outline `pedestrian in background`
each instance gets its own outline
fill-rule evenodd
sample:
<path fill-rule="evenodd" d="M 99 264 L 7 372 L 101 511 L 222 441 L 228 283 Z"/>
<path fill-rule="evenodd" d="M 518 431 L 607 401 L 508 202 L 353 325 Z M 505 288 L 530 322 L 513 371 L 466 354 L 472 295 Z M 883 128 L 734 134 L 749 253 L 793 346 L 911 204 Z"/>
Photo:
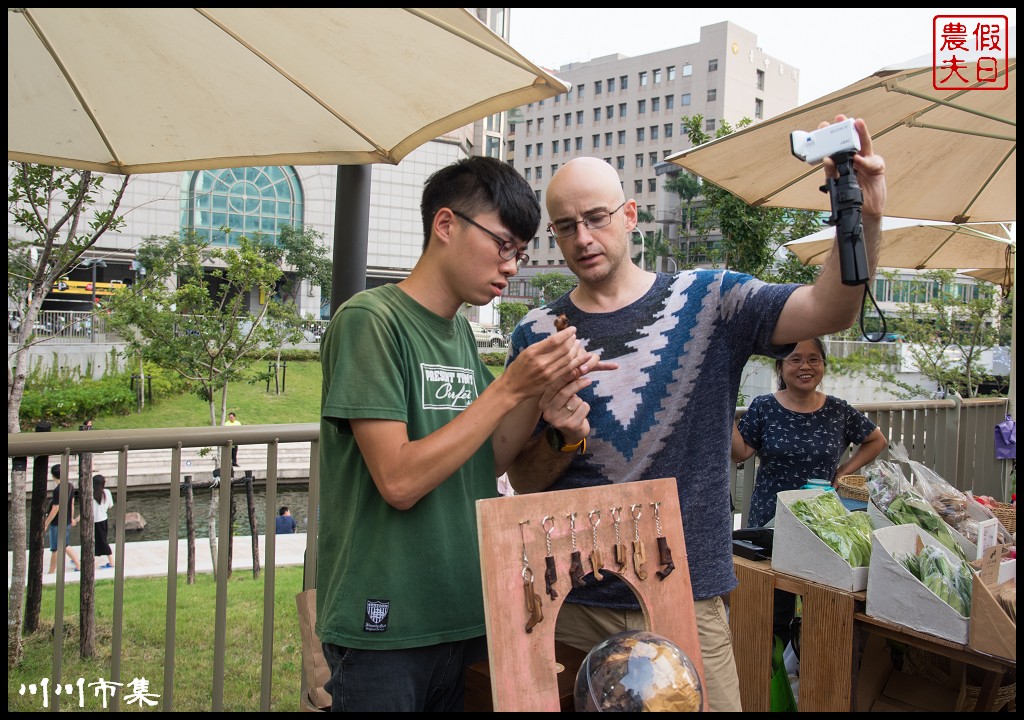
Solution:
<path fill-rule="evenodd" d="M 243 425 L 240 421 L 238 421 L 234 412 L 228 414 L 228 420 L 224 422 L 224 426 L 230 426 L 234 427 Z M 240 466 L 237 460 L 238 445 L 233 443 L 232 448 L 232 466 L 236 467 Z"/>
<path fill-rule="evenodd" d="M 101 474 L 97 474 L 92 477 L 93 491 L 93 509 L 95 548 L 96 558 L 105 555 L 108 562 L 99 569 L 110 569 L 114 567 L 112 551 L 108 542 L 108 515 L 114 504 L 112 494 L 105 487 L 105 477 Z"/>
<path fill-rule="evenodd" d="M 276 529 L 275 527 L 276 534 L 292 534 L 296 532 L 296 521 L 291 515 L 288 506 L 283 506 L 279 509 L 279 513 L 275 520 Z"/>

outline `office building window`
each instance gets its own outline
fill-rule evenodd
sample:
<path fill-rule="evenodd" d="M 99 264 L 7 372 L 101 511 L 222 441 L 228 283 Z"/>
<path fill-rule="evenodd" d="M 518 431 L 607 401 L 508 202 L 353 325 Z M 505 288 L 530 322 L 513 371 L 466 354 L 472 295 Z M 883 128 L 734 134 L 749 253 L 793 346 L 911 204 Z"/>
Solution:
<path fill-rule="evenodd" d="M 600 135 L 595 133 L 592 137 L 592 148 L 600 148 Z"/>
<path fill-rule="evenodd" d="M 665 96 L 665 100 L 666 110 L 671 110 L 674 106 L 674 95 Z"/>
<path fill-rule="evenodd" d="M 710 118 L 705 120 L 705 131 L 715 131 L 715 118 Z"/>
<path fill-rule="evenodd" d="M 594 81 L 594 92 L 595 96 L 602 94 L 602 84 L 603 84 L 601 80 L 596 80 L 598 81 Z"/>
<path fill-rule="evenodd" d="M 584 111 L 580 110 L 576 112 L 576 124 L 578 125 L 583 124 L 584 120 Z"/>
<path fill-rule="evenodd" d="M 558 169 L 559 165 L 557 164 L 552 164 L 550 167 L 551 176 L 552 175 L 556 174 L 555 173 Z"/>
<path fill-rule="evenodd" d="M 689 106 L 691 103 L 691 93 L 685 93 L 681 95 L 681 106 Z"/>
<path fill-rule="evenodd" d="M 532 145 L 528 144 L 525 147 L 525 154 L 526 158 L 531 158 L 532 156 L 532 152 L 533 148 Z"/>
<path fill-rule="evenodd" d="M 765 71 L 758 69 L 756 72 L 756 86 L 758 90 L 764 90 Z"/>
<path fill-rule="evenodd" d="M 527 167 L 524 172 L 524 176 L 527 181 L 531 181 L 532 179 L 532 169 L 531 167 Z"/>
<path fill-rule="evenodd" d="M 664 136 L 666 139 L 673 137 L 673 131 L 674 127 L 672 123 L 666 123 L 664 126 Z"/>
<path fill-rule="evenodd" d="M 659 127 L 656 125 L 650 127 L 650 139 L 653 141 L 658 140 L 659 136 Z"/>
<path fill-rule="evenodd" d="M 542 170 L 543 172 L 542 166 L 537 166 L 535 169 L 535 174 L 538 181 L 542 179 Z"/>
<path fill-rule="evenodd" d="M 564 118 L 564 124 L 567 128 L 571 126 L 572 122 L 572 113 L 565 113 Z"/>
<path fill-rule="evenodd" d="M 686 63 L 682 68 L 682 76 L 687 77 L 692 75 L 692 65 Z"/>
<path fill-rule="evenodd" d="M 204 240 L 220 246 L 236 246 L 238 235 L 263 233 L 273 242 L 282 227 L 302 228 L 303 202 L 302 187 L 293 168 L 286 166 L 263 166 L 229 169 L 198 171 L 190 175 L 188 197 L 191 208 L 188 214 L 189 230 L 193 230 Z M 234 232 L 225 233 L 226 226 Z"/>
<path fill-rule="evenodd" d="M 555 140 L 551 142 L 552 148 L 552 155 L 556 155 L 560 152 L 559 151 L 560 144 L 558 140 Z"/>
<path fill-rule="evenodd" d="M 583 148 L 583 140 L 582 136 L 580 136 L 575 138 L 574 144 L 574 148 L 576 152 L 582 152 Z"/>
<path fill-rule="evenodd" d="M 607 81 L 607 88 L 609 93 L 615 92 L 615 79 L 610 77 Z"/>
<path fill-rule="evenodd" d="M 537 143 L 536 146 L 536 153 L 538 158 L 542 156 L 544 147 L 542 143 Z"/>
<path fill-rule="evenodd" d="M 600 107 L 596 107 L 595 109 L 594 107 L 594 114 L 593 121 L 598 123 L 601 119 L 601 109 Z"/>
<path fill-rule="evenodd" d="M 636 133 L 636 140 L 639 142 L 643 142 L 645 139 L 645 128 L 637 128 Z"/>
<path fill-rule="evenodd" d="M 635 156 L 635 168 L 639 169 L 643 168 L 644 164 L 644 157 L 642 153 L 637 153 Z"/>
<path fill-rule="evenodd" d="M 616 156 L 616 168 L 622 171 L 625 167 L 625 156 Z"/>
<path fill-rule="evenodd" d="M 626 140 L 626 130 L 618 130 L 618 144 L 620 145 L 625 144 Z"/>
<path fill-rule="evenodd" d="M 542 133 L 543 131 L 544 123 L 544 119 L 544 117 L 537 118 L 537 127 L 538 133 Z"/>
<path fill-rule="evenodd" d="M 707 90 L 707 102 L 714 102 L 717 98 L 717 88 L 712 88 Z"/>
<path fill-rule="evenodd" d="M 648 86 L 648 71 L 641 71 L 638 75 L 639 83 L 641 87 Z"/>
<path fill-rule="evenodd" d="M 657 163 L 658 159 L 656 150 L 649 153 L 648 157 L 649 161 L 649 165 L 652 167 Z"/>
<path fill-rule="evenodd" d="M 656 112 L 660 111 L 660 107 L 661 97 L 652 97 L 651 100 L 651 106 L 652 112 Z"/>
<path fill-rule="evenodd" d="M 642 194 L 643 190 L 643 184 L 642 180 L 634 180 L 634 193 L 637 195 Z"/>
<path fill-rule="evenodd" d="M 676 70 L 675 66 L 667 66 L 666 70 L 667 76 L 667 81 L 674 81 L 676 77 Z"/>
<path fill-rule="evenodd" d="M 619 117 L 623 118 L 627 117 L 627 103 L 619 103 Z"/>
<path fill-rule="evenodd" d="M 570 139 L 566 137 L 563 141 L 563 152 L 565 153 L 569 153 L 571 145 L 570 143 Z"/>
<path fill-rule="evenodd" d="M 764 104 L 762 99 L 755 99 L 755 119 L 763 119 L 764 114 L 764 110 L 763 106 Z"/>
<path fill-rule="evenodd" d="M 584 86 L 581 84 L 577 86 L 577 100 L 579 100 L 583 99 L 584 95 Z"/>
<path fill-rule="evenodd" d="M 654 194 L 657 190 L 657 182 L 656 178 L 649 178 L 648 181 L 648 191 Z"/>
<path fill-rule="evenodd" d="M 657 84 L 661 82 L 662 76 L 662 69 L 654 69 L 653 72 L 653 83 Z"/>
<path fill-rule="evenodd" d="M 552 119 L 553 121 L 552 125 L 553 131 L 557 132 L 560 128 L 560 124 L 561 116 L 555 114 Z"/>
<path fill-rule="evenodd" d="M 535 122 L 531 119 L 526 120 L 527 135 L 528 135 L 532 134 L 533 128 L 533 122 Z"/>
<path fill-rule="evenodd" d="M 711 59 L 708 63 L 708 72 L 717 71 L 718 67 L 718 59 Z"/>
<path fill-rule="evenodd" d="M 619 77 L 619 84 L 620 90 L 626 90 L 628 87 L 628 76 L 624 75 Z"/>
<path fill-rule="evenodd" d="M 609 132 L 605 133 L 605 146 L 609 148 L 612 144 L 613 133 L 612 132 Z"/>
<path fill-rule="evenodd" d="M 605 115 L 606 119 L 612 119 L 614 116 L 614 106 L 610 105 L 605 107 Z"/>
<path fill-rule="evenodd" d="M 643 115 L 646 111 L 646 99 L 642 99 L 637 101 L 638 115 Z"/>

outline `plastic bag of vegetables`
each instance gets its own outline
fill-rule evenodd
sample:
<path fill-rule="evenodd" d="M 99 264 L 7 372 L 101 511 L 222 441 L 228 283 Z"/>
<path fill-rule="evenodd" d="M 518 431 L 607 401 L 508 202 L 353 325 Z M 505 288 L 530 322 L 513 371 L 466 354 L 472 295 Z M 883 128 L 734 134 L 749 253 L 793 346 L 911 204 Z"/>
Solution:
<path fill-rule="evenodd" d="M 813 497 L 795 501 L 789 506 L 794 515 L 832 549 L 853 567 L 865 567 L 869 565 L 871 553 L 871 537 L 872 527 L 866 512 L 848 512 L 834 492 L 825 492 Z"/>
<path fill-rule="evenodd" d="M 919 580 L 932 592 L 962 616 L 970 617 L 973 575 L 967 561 L 951 560 L 940 550 L 934 546 L 926 545 L 916 554 L 900 554 L 897 559 Z"/>
<path fill-rule="evenodd" d="M 895 497 L 889 505 L 885 512 L 886 516 L 895 524 L 916 524 L 930 534 L 962 560 L 967 560 L 964 552 L 950 532 L 949 527 L 945 522 L 925 499 L 912 490 L 905 490 Z"/>

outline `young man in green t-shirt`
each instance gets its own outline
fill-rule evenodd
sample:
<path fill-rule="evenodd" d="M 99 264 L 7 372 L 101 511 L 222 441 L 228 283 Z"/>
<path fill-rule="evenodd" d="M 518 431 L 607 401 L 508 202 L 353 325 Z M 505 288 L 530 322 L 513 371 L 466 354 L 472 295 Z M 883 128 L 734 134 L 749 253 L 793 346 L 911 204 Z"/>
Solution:
<path fill-rule="evenodd" d="M 320 444 L 320 492 L 317 583 L 317 631 L 333 675 L 326 685 L 335 711 L 461 711 L 464 667 L 483 657 L 485 631 L 474 501 L 497 496 L 497 481 L 543 414 L 575 436 L 584 432 L 588 408 L 574 394 L 590 384 L 589 371 L 613 368 L 582 349 L 571 326 L 525 350 L 516 365 L 495 379 L 481 360 L 471 327 L 458 311 L 465 304 L 483 305 L 500 296 L 527 257 L 524 251 L 539 227 L 540 207 L 532 188 L 508 165 L 492 158 L 471 157 L 439 170 L 427 180 L 421 203 L 424 231 L 424 252 L 406 280 L 358 293 L 337 310 L 322 340 L 323 387 Z"/>

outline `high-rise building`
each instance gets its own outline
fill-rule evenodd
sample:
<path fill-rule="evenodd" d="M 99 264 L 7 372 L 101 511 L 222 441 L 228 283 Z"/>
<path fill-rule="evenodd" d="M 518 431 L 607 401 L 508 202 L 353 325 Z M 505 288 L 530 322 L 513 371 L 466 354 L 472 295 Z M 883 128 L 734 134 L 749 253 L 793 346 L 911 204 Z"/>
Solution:
<path fill-rule="evenodd" d="M 675 238 L 681 217 L 679 196 L 664 189 L 664 178 L 682 170 L 677 164 L 664 162 L 664 157 L 692 146 L 681 122 L 685 116 L 702 115 L 706 132 L 712 136 L 724 121 L 735 127 L 744 116 L 756 122 L 797 106 L 799 70 L 760 49 L 756 34 L 728 21 L 701 27 L 699 43 L 633 57 L 617 54 L 565 65 L 551 72 L 573 85 L 567 93 L 523 107 L 511 113 L 507 158 L 535 188 L 543 207 L 547 185 L 555 171 L 565 162 L 581 155 L 602 158 L 618 171 L 626 198 L 635 198 L 639 209 L 649 212 L 655 221 L 639 225 L 646 234 L 662 228 L 667 238 Z M 547 216 L 545 208 L 540 231 L 530 244 L 530 262 L 512 282 L 505 297 L 530 301 L 538 292 L 529 285 L 531 277 L 542 272 L 568 272 L 558 247 L 546 232 Z M 640 234 L 634 236 L 636 253 L 641 252 Z M 757 172 L 756 159 L 751 158 L 751 172 Z"/>

